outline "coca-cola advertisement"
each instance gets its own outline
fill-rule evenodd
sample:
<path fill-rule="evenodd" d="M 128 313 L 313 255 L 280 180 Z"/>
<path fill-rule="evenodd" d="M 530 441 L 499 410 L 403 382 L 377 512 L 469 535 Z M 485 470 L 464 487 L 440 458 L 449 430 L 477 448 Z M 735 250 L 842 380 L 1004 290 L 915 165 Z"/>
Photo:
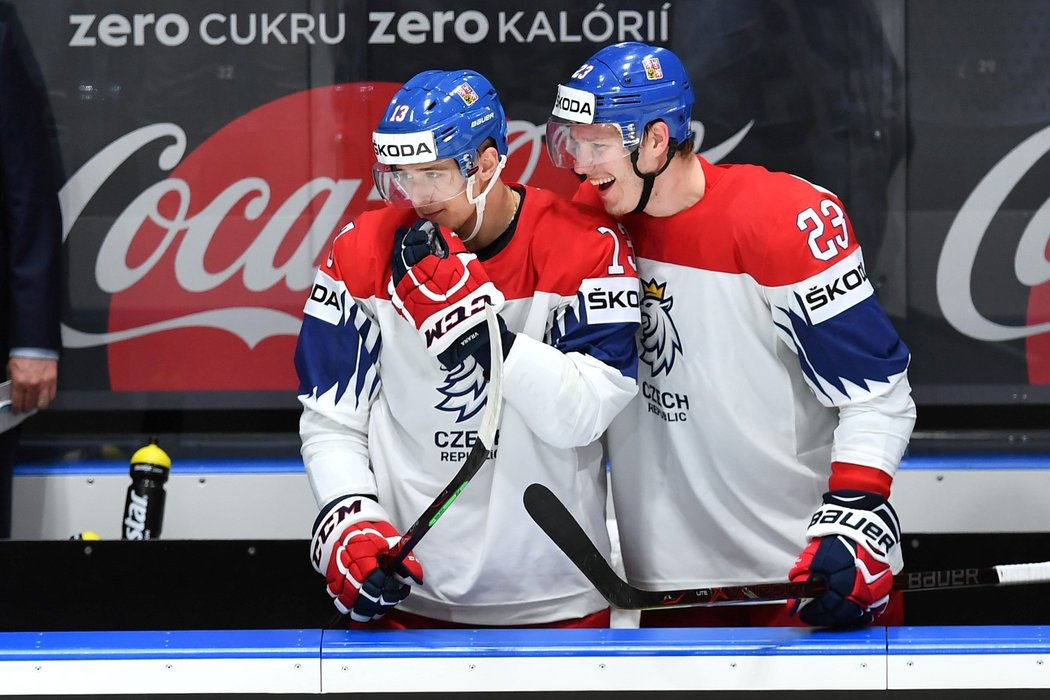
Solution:
<path fill-rule="evenodd" d="M 1045 187 L 1050 116 L 1046 101 L 1050 52 L 1038 37 L 1037 3 L 925 2 L 653 1 L 469 3 L 456 0 L 155 0 L 16 0 L 8 4 L 22 31 L 35 79 L 48 102 L 59 179 L 67 276 L 59 409 L 295 408 L 296 382 L 292 356 L 314 270 L 336 233 L 360 211 L 383 205 L 373 186 L 371 132 L 394 91 L 413 74 L 430 67 L 479 69 L 497 86 L 509 119 L 509 178 L 571 195 L 577 183 L 571 172 L 551 166 L 541 138 L 557 86 L 600 46 L 632 39 L 667 46 L 680 53 L 694 83 L 696 149 L 713 162 L 752 162 L 798 174 L 841 195 L 864 247 L 868 275 L 913 353 L 911 380 L 920 403 L 1050 402 L 1050 271 Z"/>

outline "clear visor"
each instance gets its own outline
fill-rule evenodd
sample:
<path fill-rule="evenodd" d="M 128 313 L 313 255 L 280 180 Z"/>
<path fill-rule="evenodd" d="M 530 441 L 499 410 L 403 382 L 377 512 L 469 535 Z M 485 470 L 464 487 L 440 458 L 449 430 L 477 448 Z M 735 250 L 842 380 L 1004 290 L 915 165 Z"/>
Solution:
<path fill-rule="evenodd" d="M 551 160 L 557 168 L 585 168 L 599 165 L 626 157 L 635 149 L 626 147 L 619 125 L 612 123 L 582 124 L 568 123 L 553 118 L 547 122 L 546 136 L 546 146 Z"/>
<path fill-rule="evenodd" d="M 454 159 L 445 159 L 428 163 L 392 166 L 377 163 L 373 167 L 373 178 L 379 195 L 386 201 L 400 208 L 422 208 L 449 200 L 465 192 L 467 187 L 467 182 Z"/>

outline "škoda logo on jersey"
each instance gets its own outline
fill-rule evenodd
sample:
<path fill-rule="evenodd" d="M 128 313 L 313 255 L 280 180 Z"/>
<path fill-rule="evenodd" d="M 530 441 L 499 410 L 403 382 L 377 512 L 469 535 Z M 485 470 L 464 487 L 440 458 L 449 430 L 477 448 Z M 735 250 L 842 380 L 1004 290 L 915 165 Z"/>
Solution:
<path fill-rule="evenodd" d="M 345 284 L 330 277 L 322 271 L 318 271 L 304 309 L 305 314 L 334 325 L 341 325 L 344 320 L 344 304 L 347 294 Z"/>
<path fill-rule="evenodd" d="M 638 280 L 633 277 L 603 277 L 586 279 L 581 283 L 580 292 L 586 312 L 586 323 L 591 325 L 618 323 L 639 323 L 640 292 Z"/>
<path fill-rule="evenodd" d="M 642 282 L 641 327 L 637 337 L 639 359 L 650 367 L 653 381 L 642 381 L 641 392 L 648 405 L 648 413 L 654 415 L 667 422 L 683 422 L 687 420 L 690 407 L 689 395 L 679 392 L 663 389 L 656 383 L 661 373 L 669 376 L 682 349 L 680 337 L 670 314 L 673 304 L 673 297 L 667 293 L 667 282 L 660 283 L 654 278 Z"/>
<path fill-rule="evenodd" d="M 845 311 L 873 295 L 874 291 L 868 280 L 859 249 L 831 267 L 797 285 L 796 293 L 801 297 L 809 322 L 816 325 Z"/>

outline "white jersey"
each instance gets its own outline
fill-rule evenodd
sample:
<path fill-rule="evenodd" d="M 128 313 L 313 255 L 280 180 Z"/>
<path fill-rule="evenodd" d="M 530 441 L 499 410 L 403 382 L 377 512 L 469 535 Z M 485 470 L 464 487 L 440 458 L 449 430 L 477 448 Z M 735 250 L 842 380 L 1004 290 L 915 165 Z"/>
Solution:
<path fill-rule="evenodd" d="M 638 395 L 613 423 L 609 436 L 613 496 L 628 579 L 637 587 L 661 589 L 783 581 L 805 543 L 807 525 L 827 489 L 832 461 L 873 467 L 893 476 L 911 433 L 915 414 L 906 372 L 910 355 L 877 302 L 865 273 L 862 256 L 840 201 L 834 195 L 793 176 L 753 166 L 714 166 L 701 159 L 707 189 L 699 203 L 671 218 L 631 216 L 624 219 L 634 244 L 643 290 Z M 595 201 L 586 182 L 577 198 Z"/>
<path fill-rule="evenodd" d="M 637 393 L 634 336 L 639 324 L 639 286 L 622 233 L 604 213 L 583 208 L 537 188 L 514 186 L 524 195 L 518 216 L 507 232 L 477 256 L 507 301 L 501 315 L 516 337 L 504 364 L 504 409 L 494 454 L 414 550 L 424 569 L 424 580 L 398 608 L 434 619 L 478 625 L 521 625 L 579 618 L 609 606 L 527 515 L 521 499 L 531 482 L 547 484 L 580 518 L 585 529 L 607 554 L 609 545 L 605 519 L 606 479 L 599 439 L 613 417 Z M 295 359 L 301 382 L 303 457 L 319 507 L 350 493 L 375 496 L 400 532 L 412 524 L 457 472 L 476 439 L 486 398 L 482 371 L 473 360 L 448 373 L 426 351 L 415 328 L 396 313 L 387 293 L 394 231 L 415 221 L 414 213 L 390 208 L 364 213 L 335 240 L 329 260 L 322 264 L 307 308 Z"/>

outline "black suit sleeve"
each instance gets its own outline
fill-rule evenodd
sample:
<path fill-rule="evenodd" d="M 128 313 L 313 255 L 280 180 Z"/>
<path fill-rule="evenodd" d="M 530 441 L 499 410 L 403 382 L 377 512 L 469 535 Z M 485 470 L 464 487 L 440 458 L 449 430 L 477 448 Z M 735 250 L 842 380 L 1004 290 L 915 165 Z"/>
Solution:
<path fill-rule="evenodd" d="M 27 347 L 60 350 L 61 238 L 61 217 L 45 125 L 45 113 L 41 96 L 34 90 L 24 63 L 15 48 L 9 25 L 0 22 L 0 205 L 0 225 L 5 239 L 0 245 L 6 249 L 0 258 L 6 269 L 2 269 L 4 304 L 7 308 L 6 328 L 0 331 L 0 340 L 5 341 L 4 356 L 0 361 L 6 364 L 6 352 L 13 347 Z"/>

